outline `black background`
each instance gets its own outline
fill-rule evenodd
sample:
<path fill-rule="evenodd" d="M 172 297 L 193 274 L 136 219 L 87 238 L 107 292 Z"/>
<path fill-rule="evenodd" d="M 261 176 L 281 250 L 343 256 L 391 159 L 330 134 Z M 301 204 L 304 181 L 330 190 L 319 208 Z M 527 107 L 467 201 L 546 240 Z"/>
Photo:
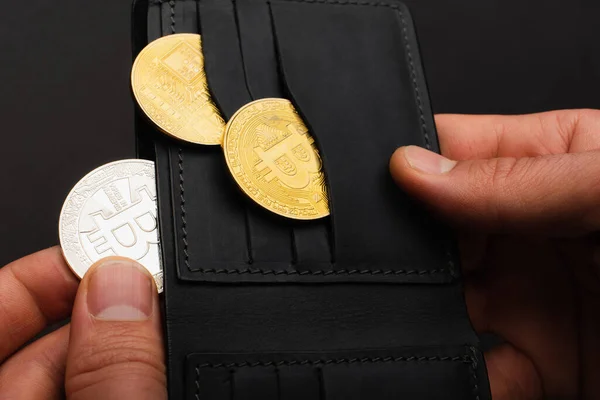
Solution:
<path fill-rule="evenodd" d="M 81 1 L 77 0 L 29 0 L 5 5 L 0 26 L 0 150 L 0 207 L 2 211 L 0 226 L 0 265 L 42 248 L 57 244 L 57 222 L 62 202 L 73 185 L 90 170 L 106 162 L 135 156 L 133 121 L 134 110 L 129 87 L 129 72 L 131 64 L 130 35 L 130 0 Z M 408 0 L 415 21 L 435 112 L 484 113 L 523 113 L 564 108 L 600 108 L 600 53 L 598 49 L 600 4 L 597 0 L 454 0 Z"/>

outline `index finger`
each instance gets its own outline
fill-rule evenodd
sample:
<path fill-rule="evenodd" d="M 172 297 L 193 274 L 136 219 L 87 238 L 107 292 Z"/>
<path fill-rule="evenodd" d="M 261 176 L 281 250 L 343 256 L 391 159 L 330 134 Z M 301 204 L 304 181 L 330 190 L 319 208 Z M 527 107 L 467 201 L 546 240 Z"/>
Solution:
<path fill-rule="evenodd" d="M 600 147 L 600 113 L 596 110 L 561 110 L 549 112 L 523 115 L 476 115 L 442 114 L 436 115 L 436 124 L 442 152 L 445 156 L 454 160 L 483 159 L 502 157 L 529 157 L 595 150 Z"/>
<path fill-rule="evenodd" d="M 70 270 L 66 263 L 59 247 L 54 247 L 33 254 L 13 262 L 0 269 L 0 364 L 20 347 L 50 324 L 65 319 L 70 315 L 78 284 L 78 280 Z"/>

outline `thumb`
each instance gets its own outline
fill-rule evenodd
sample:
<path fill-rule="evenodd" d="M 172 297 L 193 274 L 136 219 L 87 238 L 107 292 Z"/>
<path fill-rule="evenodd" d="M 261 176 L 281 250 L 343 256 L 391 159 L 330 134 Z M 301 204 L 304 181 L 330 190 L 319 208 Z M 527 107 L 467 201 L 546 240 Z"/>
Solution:
<path fill-rule="evenodd" d="M 163 400 L 167 398 L 163 343 L 161 332 L 160 313 L 157 290 L 152 277 L 144 267 L 130 260 L 111 256 L 94 265 L 83 278 L 76 297 L 72 317 L 65 386 L 68 400 L 124 399 L 133 400 Z"/>
<path fill-rule="evenodd" d="M 521 158 L 499 158 L 459 161 L 450 160 L 420 147 L 410 146 L 400 148 L 392 156 L 390 167 L 394 179 L 402 188 L 457 224 L 498 231 L 514 230 L 527 231 L 540 231 L 554 235 L 567 235 L 587 233 L 600 228 L 600 152 L 585 152 Z"/>

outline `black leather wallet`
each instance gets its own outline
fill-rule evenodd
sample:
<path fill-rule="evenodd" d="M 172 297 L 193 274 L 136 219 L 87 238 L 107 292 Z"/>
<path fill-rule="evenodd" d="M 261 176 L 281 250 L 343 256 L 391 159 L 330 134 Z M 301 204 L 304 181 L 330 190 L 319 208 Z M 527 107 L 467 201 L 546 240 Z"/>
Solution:
<path fill-rule="evenodd" d="M 239 107 L 258 98 L 277 97 L 290 99 L 307 125 L 319 148 L 328 182 L 331 217 L 315 221 L 294 221 L 269 213 L 244 196 L 230 176 L 220 147 L 184 144 L 161 134 L 137 111 L 138 155 L 156 161 L 162 249 L 165 276 L 164 309 L 170 399 L 237 399 L 287 400 L 298 399 L 490 399 L 489 386 L 484 361 L 466 312 L 456 251 L 451 233 L 392 183 L 387 161 L 398 146 L 413 144 L 439 152 L 437 138 L 412 20 L 406 7 L 397 1 L 313 0 L 136 0 L 133 11 L 135 54 L 150 41 L 169 33 L 201 33 L 208 83 L 214 101 L 227 121 Z"/>

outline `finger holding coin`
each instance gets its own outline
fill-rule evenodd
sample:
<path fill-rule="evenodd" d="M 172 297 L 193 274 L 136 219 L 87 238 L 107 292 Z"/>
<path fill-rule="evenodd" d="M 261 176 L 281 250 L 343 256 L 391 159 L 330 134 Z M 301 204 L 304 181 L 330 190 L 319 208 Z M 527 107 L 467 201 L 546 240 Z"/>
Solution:
<path fill-rule="evenodd" d="M 125 257 L 139 262 L 153 275 L 159 292 L 163 291 L 163 275 L 160 254 L 160 245 L 157 214 L 156 189 L 154 163 L 146 160 L 132 159 L 112 162 L 95 169 L 80 180 L 67 196 L 60 215 L 59 224 L 59 237 L 64 256 L 71 269 L 81 279 L 91 266 L 100 259 L 111 256 Z"/>

